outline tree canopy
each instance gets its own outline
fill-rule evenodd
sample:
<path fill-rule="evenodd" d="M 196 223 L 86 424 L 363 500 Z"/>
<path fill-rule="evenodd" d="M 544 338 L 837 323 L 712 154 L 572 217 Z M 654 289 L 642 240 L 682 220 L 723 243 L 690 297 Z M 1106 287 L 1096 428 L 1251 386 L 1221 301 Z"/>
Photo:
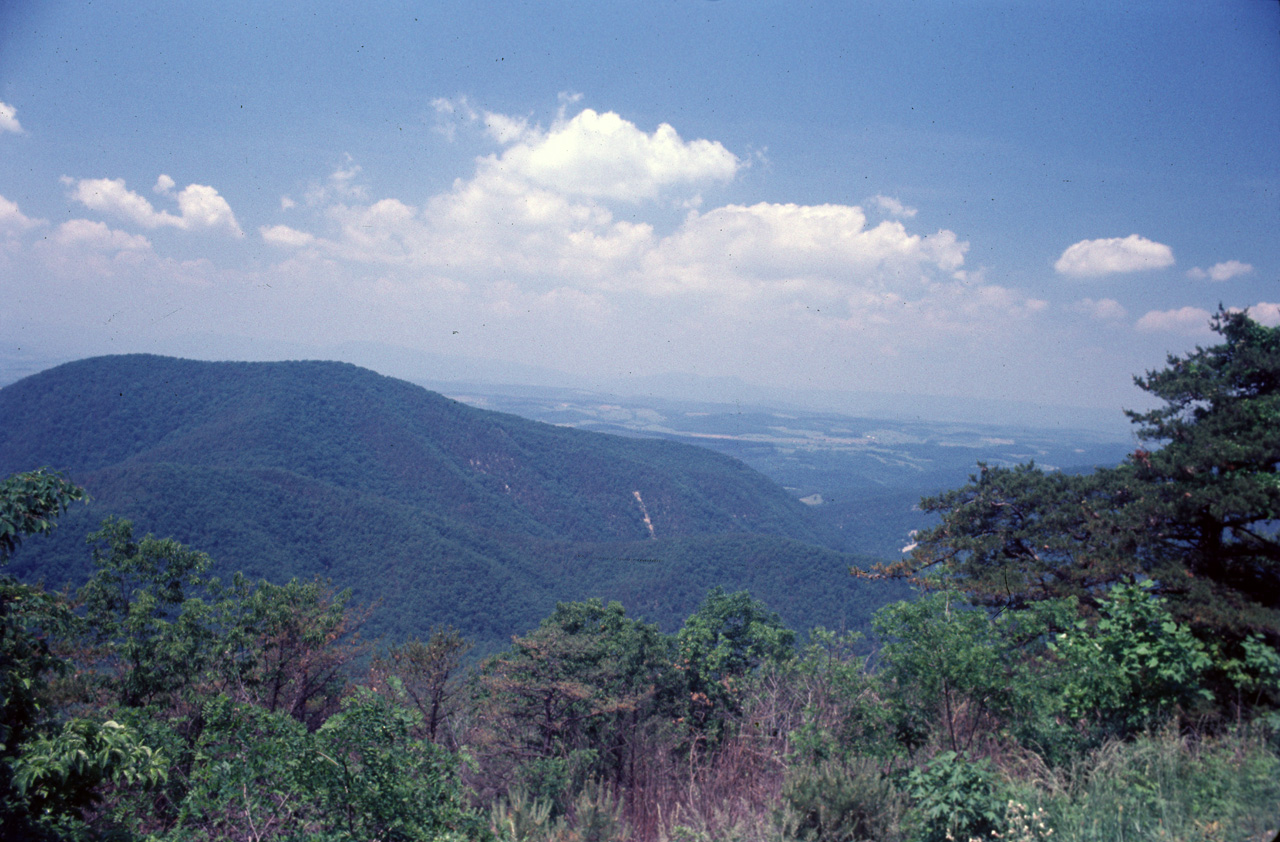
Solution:
<path fill-rule="evenodd" d="M 52 532 L 56 517 L 74 501 L 86 499 L 83 489 L 58 474 L 40 469 L 13 475 L 0 482 L 0 562 L 6 561 L 18 547 L 26 536 Z"/>
<path fill-rule="evenodd" d="M 1077 475 L 1043 471 L 1030 464 L 1009 468 L 981 466 L 968 485 L 922 501 L 922 507 L 941 516 L 940 524 L 918 536 L 918 549 L 906 560 L 880 569 L 890 575 L 942 579 L 984 605 L 1016 608 L 1037 601 L 1074 595 L 1086 607 L 1095 607 L 1106 589 L 1119 582 L 1151 581 L 1178 621 L 1237 640 L 1257 631 L 1276 637 L 1280 622 L 1280 474 L 1280 328 L 1264 327 L 1242 312 L 1220 310 L 1211 326 L 1225 341 L 1181 356 L 1169 356 L 1166 367 L 1135 378 L 1136 384 L 1165 404 L 1149 412 L 1128 412 L 1144 445 L 1119 466 Z"/>
<path fill-rule="evenodd" d="M 129 521 L 108 519 L 93 540 L 94 578 L 74 597 L 0 578 L 0 840 L 210 840 L 491 842 L 806 840 L 1098 839 L 1097 816 L 1124 813 L 1124 837 L 1168 831 L 1170 838 L 1256 838 L 1280 797 L 1280 757 L 1273 748 L 1280 721 L 1280 653 L 1259 634 L 1244 638 L 1230 654 L 1174 618 L 1156 578 L 1098 588 L 1095 618 L 1077 616 L 1077 599 L 1037 599 L 1003 612 L 977 609 L 952 590 L 884 607 L 871 620 L 880 646 L 867 658 L 855 653 L 856 637 L 814 629 L 803 649 L 776 613 L 748 593 L 713 589 L 674 635 L 599 600 L 560 603 L 536 628 L 469 670 L 462 657 L 469 644 L 451 628 L 374 654 L 356 632 L 367 613 L 326 582 L 255 583 L 239 575 L 227 585 L 208 577 L 209 557 L 168 538 L 135 537 Z M 1043 500 L 996 524 L 1027 530 L 1011 551 L 1036 556 L 1033 528 L 1063 521 Z M 995 473 L 1005 492 L 1059 479 L 1027 469 Z M 1154 732 L 1175 736 L 1154 745 L 1167 762 L 1189 764 L 1172 774 L 1147 772 Z M 1077 535 L 1057 544 L 1061 571 L 1069 555 L 1090 543 Z M 1053 788 L 1027 783 L 1027 769 L 1043 769 Z M 1243 734 L 1218 743 L 1203 723 Z M 1228 817 L 1201 835 L 1200 813 Z M 1203 728 L 1193 750 L 1178 729 Z M 1235 689 L 1224 707 L 1213 681 Z M 1055 569 L 1046 563 L 1038 580 L 1053 583 Z M 1141 765 L 1115 769 L 1117 756 Z M 18 476 L 12 486 L 45 480 Z"/>

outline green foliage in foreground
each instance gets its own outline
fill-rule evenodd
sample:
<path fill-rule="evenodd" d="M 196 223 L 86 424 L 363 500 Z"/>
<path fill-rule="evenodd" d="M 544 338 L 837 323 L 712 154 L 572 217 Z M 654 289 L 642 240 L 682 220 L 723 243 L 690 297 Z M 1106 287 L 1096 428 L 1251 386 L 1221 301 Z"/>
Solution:
<path fill-rule="evenodd" d="M 1145 582 L 1140 585 L 1116 585 L 1099 606 L 1099 618 L 1092 628 L 1080 619 L 1071 630 L 1059 634 L 1050 646 L 1063 660 L 1070 677 L 1063 689 L 1063 713 L 1073 721 L 1093 717 L 1109 732 L 1121 735 L 1134 733 L 1168 718 L 1174 710 L 1193 711 L 1213 699 L 1202 679 L 1212 662 L 1205 645 L 1193 636 L 1188 627 L 1175 621 L 1166 607 L 1164 599 L 1150 595 L 1151 583 Z"/>
<path fill-rule="evenodd" d="M 42 469 L 8 477 L 0 486 L 0 562 L 7 561 L 26 536 L 46 534 L 52 531 L 55 520 L 72 502 L 86 499 L 84 491 L 63 477 Z"/>
<path fill-rule="evenodd" d="M 1232 670 L 1247 701 L 1219 711 L 1206 687 L 1215 653 L 1172 616 L 1165 598 L 1140 585 L 1116 585 L 1099 598 L 1090 622 L 1069 598 L 994 614 L 948 591 L 886 606 L 874 618 L 878 647 L 870 657 L 855 635 L 815 629 L 802 649 L 775 613 L 747 594 L 713 590 L 675 635 L 629 617 L 619 603 L 562 603 L 535 629 L 464 676 L 459 655 L 466 643 L 450 628 L 379 653 L 364 673 L 354 632 L 359 618 L 344 596 L 317 584 L 219 583 L 203 576 L 204 557 L 172 542 L 134 537 L 127 522 L 108 521 L 101 533 L 94 579 L 81 591 L 78 609 L 27 585 L 4 654 L 44 641 L 43 659 L 5 660 L 6 686 L 26 688 L 31 705 L 4 748 L 4 839 L 440 841 L 698 840 L 947 842 L 954 840 L 1266 839 L 1280 824 L 1280 733 L 1271 725 L 1280 654 L 1259 638 Z"/>

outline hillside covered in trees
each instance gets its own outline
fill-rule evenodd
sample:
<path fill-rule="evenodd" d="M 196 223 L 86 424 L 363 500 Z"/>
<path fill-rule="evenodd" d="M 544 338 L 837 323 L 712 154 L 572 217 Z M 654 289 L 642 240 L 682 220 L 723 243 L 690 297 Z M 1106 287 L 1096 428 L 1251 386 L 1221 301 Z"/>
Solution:
<path fill-rule="evenodd" d="M 0 474 L 46 467 L 60 471 L 87 490 L 89 503 L 68 513 L 58 534 L 15 559 L 12 570 L 56 586 L 82 583 L 90 571 L 85 538 L 107 514 L 131 519 L 137 530 L 171 537 L 209 553 L 219 574 L 238 572 L 276 582 L 324 576 L 381 606 L 371 631 L 399 637 L 427 633 L 434 623 L 452 623 L 485 650 L 500 644 L 546 615 L 559 600 L 611 598 L 666 628 L 675 628 L 711 586 L 747 587 L 796 625 L 858 626 L 886 596 L 843 575 L 849 565 L 867 562 L 830 549 L 807 509 L 774 484 L 736 460 L 688 445 L 571 430 L 469 407 L 417 386 L 339 362 L 211 363 L 132 354 L 67 363 L 0 389 Z"/>
<path fill-rule="evenodd" d="M 0 573 L 0 840 L 397 840 L 425 842 L 799 842 L 996 840 L 1271 840 L 1280 826 L 1280 484 L 1280 331 L 1224 310 L 1214 323 L 1223 340 L 1138 379 L 1165 407 L 1133 416 L 1146 447 L 1117 467 L 1068 476 L 1025 467 L 980 469 L 968 485 L 922 502 L 940 517 L 910 559 L 859 576 L 914 580 L 921 593 L 875 610 L 869 657 L 857 635 L 812 628 L 805 641 L 759 598 L 713 587 L 671 633 L 601 599 L 562 602 L 492 655 L 468 666 L 469 641 L 452 628 L 372 646 L 358 632 L 377 611 L 323 582 L 212 578 L 210 556 L 169 538 L 140 537 L 129 522 L 109 517 L 92 536 L 91 576 L 74 592 L 55 593 Z M 85 490 L 57 474 L 32 470 L 0 480 L 0 564 L 57 535 L 56 524 L 84 506 Z"/>

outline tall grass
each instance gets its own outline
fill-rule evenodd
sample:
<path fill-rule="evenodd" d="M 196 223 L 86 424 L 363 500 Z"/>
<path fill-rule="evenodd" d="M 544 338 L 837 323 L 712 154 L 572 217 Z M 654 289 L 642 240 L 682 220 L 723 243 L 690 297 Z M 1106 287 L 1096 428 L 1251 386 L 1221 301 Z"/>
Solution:
<path fill-rule="evenodd" d="M 1230 840 L 1270 842 L 1280 828 L 1280 756 L 1260 737 L 1238 734 L 1200 740 L 1168 732 L 1104 745 L 1070 770 L 1059 770 L 1056 784 L 1025 793 L 1047 812 L 1047 824 L 1054 829 L 1053 839 L 1062 842 L 1127 842 L 1131 840 L 1176 840 L 1180 842 L 1224 842 Z"/>
<path fill-rule="evenodd" d="M 1005 825 L 994 839 L 1010 842 L 1271 842 L 1280 829 L 1280 751 L 1263 736 L 1245 732 L 1200 738 L 1170 731 L 1107 744 L 1055 770 L 1011 755 L 1007 766 L 997 765 L 1008 801 Z M 914 836 L 907 798 L 869 760 L 780 768 L 777 753 L 753 751 L 741 734 L 695 770 L 679 769 L 660 761 L 637 789 L 614 801 L 599 788 L 583 794 L 574 812 L 554 821 L 517 799 L 494 810 L 495 828 L 503 842 L 574 842 L 605 839 L 665 842 L 910 842 Z"/>

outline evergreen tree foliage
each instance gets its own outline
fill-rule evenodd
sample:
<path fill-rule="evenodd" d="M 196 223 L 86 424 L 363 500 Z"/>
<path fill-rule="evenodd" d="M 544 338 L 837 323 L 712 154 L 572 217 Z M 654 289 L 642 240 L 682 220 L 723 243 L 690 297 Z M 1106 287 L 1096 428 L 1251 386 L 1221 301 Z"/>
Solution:
<path fill-rule="evenodd" d="M 670 694 L 671 643 L 656 627 L 628 618 L 620 604 L 590 600 L 578 603 L 563 603 L 530 634 L 512 639 L 512 648 L 487 660 L 478 675 L 477 698 L 484 720 L 476 736 L 478 749 L 491 760 L 497 778 L 488 785 L 497 793 L 517 785 L 534 797 L 549 799 L 562 809 L 587 779 L 600 779 L 619 784 L 626 780 L 633 763 L 641 726 Z"/>
<path fill-rule="evenodd" d="M 919 536 L 919 547 L 910 559 L 881 568 L 881 574 L 913 577 L 939 575 L 981 604 L 1017 608 L 1035 601 L 1075 596 L 1085 608 L 1096 608 L 1105 591 L 1116 583 L 1150 579 L 1176 619 L 1200 633 L 1238 642 L 1251 633 L 1263 633 L 1274 646 L 1280 643 L 1280 473 L 1280 328 L 1263 327 L 1243 313 L 1221 310 L 1211 325 L 1224 342 L 1180 357 L 1170 356 L 1166 367 L 1135 379 L 1139 386 L 1165 403 L 1149 413 L 1129 413 L 1148 449 L 1137 449 L 1124 464 L 1085 475 L 1046 473 L 1029 464 L 1012 468 L 981 468 L 968 485 L 921 502 L 924 509 L 942 515 L 940 524 Z"/>
<path fill-rule="evenodd" d="M 1129 460 L 1140 493 L 1122 512 L 1127 521 L 1145 527 L 1141 551 L 1161 589 L 1189 607 L 1182 613 L 1198 626 L 1254 631 L 1280 628 L 1280 408 L 1280 328 L 1268 328 L 1250 319 L 1246 312 L 1219 311 L 1212 324 L 1224 343 L 1169 360 L 1166 367 L 1135 379 L 1140 387 L 1163 401 L 1165 406 L 1147 413 L 1129 412 L 1141 439 L 1160 446 L 1138 451 Z"/>

